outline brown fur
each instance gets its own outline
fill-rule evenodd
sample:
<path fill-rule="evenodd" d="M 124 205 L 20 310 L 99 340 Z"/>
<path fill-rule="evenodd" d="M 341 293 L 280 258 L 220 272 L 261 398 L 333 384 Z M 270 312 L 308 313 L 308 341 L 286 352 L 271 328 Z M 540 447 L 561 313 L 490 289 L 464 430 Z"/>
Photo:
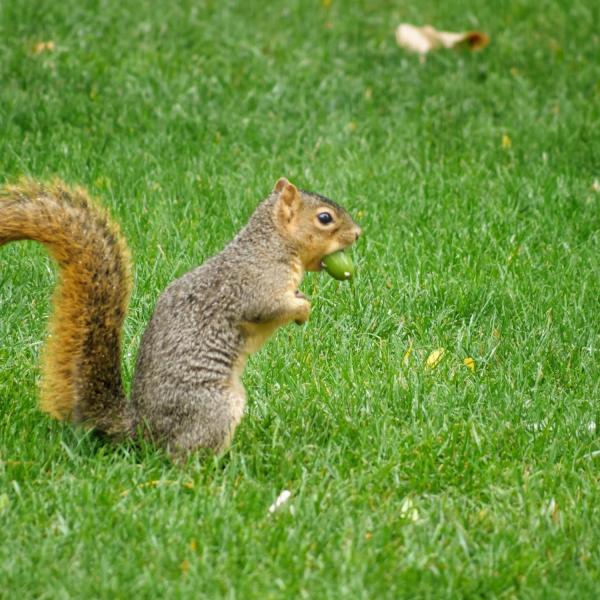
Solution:
<path fill-rule="evenodd" d="M 106 211 L 95 205 L 82 188 L 70 188 L 58 181 L 45 185 L 22 179 L 18 184 L 0 187 L 0 245 L 17 240 L 35 240 L 45 245 L 59 266 L 59 279 L 54 295 L 48 338 L 42 353 L 42 372 L 40 403 L 42 410 L 59 419 L 103 425 L 108 432 L 114 433 L 128 428 L 120 399 L 124 397 L 119 363 L 122 324 L 127 309 L 131 286 L 129 251 L 117 225 L 111 222 Z"/>

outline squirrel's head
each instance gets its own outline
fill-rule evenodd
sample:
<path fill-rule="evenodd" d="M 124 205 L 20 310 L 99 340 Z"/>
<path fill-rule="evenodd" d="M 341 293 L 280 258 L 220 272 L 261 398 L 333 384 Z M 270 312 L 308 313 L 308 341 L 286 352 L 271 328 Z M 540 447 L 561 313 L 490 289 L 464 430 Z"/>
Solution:
<path fill-rule="evenodd" d="M 274 220 L 281 234 L 296 248 L 306 271 L 317 271 L 321 269 L 321 261 L 323 257 L 353 244 L 361 234 L 361 229 L 346 210 L 336 203 L 318 194 L 301 190 L 297 188 L 284 177 L 276 182 L 273 193 L 276 197 L 274 207 Z"/>

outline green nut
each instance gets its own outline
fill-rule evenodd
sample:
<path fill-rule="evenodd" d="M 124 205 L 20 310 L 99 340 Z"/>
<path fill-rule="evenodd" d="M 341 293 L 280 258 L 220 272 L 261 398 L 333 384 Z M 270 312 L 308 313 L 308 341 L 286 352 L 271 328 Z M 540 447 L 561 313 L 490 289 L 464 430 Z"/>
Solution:
<path fill-rule="evenodd" d="M 354 265 L 350 256 L 342 250 L 340 250 L 322 258 L 322 264 L 329 275 L 338 280 L 350 280 L 354 273 Z"/>

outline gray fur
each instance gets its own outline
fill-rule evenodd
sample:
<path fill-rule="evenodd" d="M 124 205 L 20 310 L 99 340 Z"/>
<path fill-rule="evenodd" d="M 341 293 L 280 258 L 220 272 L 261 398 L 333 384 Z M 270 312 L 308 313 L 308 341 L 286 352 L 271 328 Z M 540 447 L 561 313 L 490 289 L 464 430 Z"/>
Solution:
<path fill-rule="evenodd" d="M 199 447 L 221 450 L 227 446 L 242 415 L 245 399 L 236 366 L 243 357 L 246 340 L 240 326 L 241 322 L 267 323 L 284 317 L 289 308 L 284 300 L 290 282 L 293 278 L 292 265 L 299 251 L 294 242 L 281 235 L 273 217 L 277 194 L 274 193 L 257 208 L 247 225 L 222 252 L 172 283 L 158 300 L 154 314 L 141 342 L 132 392 L 134 418 L 141 430 L 175 454 L 185 453 Z M 304 202 L 310 201 L 312 195 L 303 192 Z M 348 214 L 336 205 L 355 227 Z M 322 203 L 323 199 L 319 196 L 312 201 Z"/>
<path fill-rule="evenodd" d="M 285 249 L 276 237 L 249 224 L 222 252 L 204 264 L 171 283 L 158 300 L 153 316 L 143 337 L 138 357 L 132 393 L 132 405 L 138 420 L 143 414 L 143 429 L 148 431 L 156 441 L 167 445 L 171 451 L 186 451 L 198 446 L 220 449 L 231 435 L 236 401 L 230 393 L 232 372 L 245 342 L 238 325 L 245 315 L 247 305 L 253 304 L 260 308 L 264 301 L 256 295 L 258 288 L 244 284 L 261 276 L 262 267 L 258 262 L 256 249 L 260 245 L 266 253 L 279 251 L 285 258 Z"/>

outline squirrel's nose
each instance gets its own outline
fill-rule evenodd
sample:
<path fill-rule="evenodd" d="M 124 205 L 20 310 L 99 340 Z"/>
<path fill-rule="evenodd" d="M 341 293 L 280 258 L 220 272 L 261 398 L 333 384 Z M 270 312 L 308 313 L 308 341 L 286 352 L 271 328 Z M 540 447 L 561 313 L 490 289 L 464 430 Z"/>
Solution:
<path fill-rule="evenodd" d="M 362 233 L 362 229 L 358 226 L 356 226 L 355 231 L 355 240 L 357 240 L 361 234 Z"/>

